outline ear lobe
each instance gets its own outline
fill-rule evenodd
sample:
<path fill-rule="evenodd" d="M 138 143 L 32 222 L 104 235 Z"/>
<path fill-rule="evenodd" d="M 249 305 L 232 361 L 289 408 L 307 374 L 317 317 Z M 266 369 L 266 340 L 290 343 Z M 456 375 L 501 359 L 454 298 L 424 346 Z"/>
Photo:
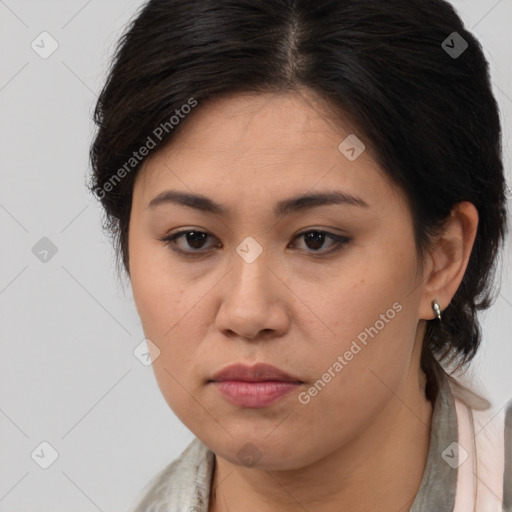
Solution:
<path fill-rule="evenodd" d="M 426 319 L 434 319 L 436 315 L 432 307 L 432 303 L 436 298 L 442 311 L 446 309 L 460 285 L 467 267 L 476 236 L 479 217 L 475 206 L 467 200 L 456 204 L 445 222 L 443 232 L 438 237 L 428 257 L 430 261 L 428 275 L 424 276 L 423 296 L 420 305 L 419 318 Z"/>

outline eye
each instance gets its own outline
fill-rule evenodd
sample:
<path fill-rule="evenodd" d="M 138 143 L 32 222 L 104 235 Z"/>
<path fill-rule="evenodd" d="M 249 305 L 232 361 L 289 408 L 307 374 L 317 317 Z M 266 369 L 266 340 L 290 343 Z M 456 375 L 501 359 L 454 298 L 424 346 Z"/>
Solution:
<path fill-rule="evenodd" d="M 208 250 L 199 251 L 204 247 L 205 241 L 212 237 L 207 232 L 191 229 L 186 229 L 160 239 L 165 245 L 170 247 L 174 251 L 188 257 L 200 256 L 208 252 Z M 348 237 L 337 235 L 326 231 L 318 230 L 308 230 L 297 235 L 295 239 L 304 237 L 307 247 L 313 250 L 308 252 L 318 253 L 322 255 L 332 254 L 351 241 Z M 332 243 L 330 249 L 322 251 L 319 250 L 324 246 L 326 239 L 330 239 Z M 178 242 L 182 241 L 181 247 Z"/>
<path fill-rule="evenodd" d="M 339 250 L 343 246 L 350 242 L 352 240 L 347 237 L 334 234 L 326 231 L 318 230 L 309 230 L 298 234 L 296 238 L 304 237 L 307 247 L 314 250 L 311 252 L 317 252 L 323 255 L 331 254 Z M 319 251 L 324 244 L 326 239 L 331 239 L 332 242 L 330 250 Z"/>
<path fill-rule="evenodd" d="M 161 241 L 165 243 L 165 245 L 170 247 L 173 251 L 183 254 L 186 256 L 195 256 L 194 252 L 198 255 L 206 253 L 206 251 L 198 252 L 197 249 L 201 249 L 204 244 L 204 241 L 212 237 L 207 233 L 202 231 L 191 229 L 186 229 L 169 236 L 162 238 Z M 183 240 L 181 247 L 177 242 Z M 192 251 L 188 250 L 189 248 L 196 249 Z"/>

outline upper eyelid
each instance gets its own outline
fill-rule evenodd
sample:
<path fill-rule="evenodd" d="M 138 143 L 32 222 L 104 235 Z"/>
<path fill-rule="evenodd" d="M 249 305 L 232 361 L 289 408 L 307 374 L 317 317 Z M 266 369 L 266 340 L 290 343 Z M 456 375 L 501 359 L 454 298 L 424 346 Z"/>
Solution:
<path fill-rule="evenodd" d="M 207 235 L 212 238 L 218 238 L 210 232 L 202 229 L 194 228 L 185 228 L 174 232 L 170 232 L 165 235 L 162 239 L 166 239 L 176 237 L 185 233 L 191 232 L 202 233 Z M 348 235 L 334 233 L 325 228 L 306 228 L 297 233 L 294 237 L 295 238 L 309 232 L 319 232 L 335 237 L 342 237 L 348 238 Z"/>

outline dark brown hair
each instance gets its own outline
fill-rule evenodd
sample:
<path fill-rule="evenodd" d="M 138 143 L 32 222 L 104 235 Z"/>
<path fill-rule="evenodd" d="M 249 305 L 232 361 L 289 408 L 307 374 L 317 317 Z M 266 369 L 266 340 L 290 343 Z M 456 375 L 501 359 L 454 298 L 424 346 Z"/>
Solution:
<path fill-rule="evenodd" d="M 238 92 L 270 92 L 307 88 L 346 113 L 388 177 L 406 193 L 412 212 L 418 252 L 421 256 L 456 203 L 467 200 L 476 206 L 480 219 L 474 247 L 461 285 L 443 315 L 443 321 L 429 320 L 422 354 L 422 367 L 429 375 L 434 355 L 459 361 L 459 367 L 473 359 L 482 338 L 476 311 L 488 308 L 493 300 L 493 284 L 499 248 L 507 231 L 506 188 L 503 170 L 499 111 L 491 88 L 488 64 L 478 41 L 464 26 L 451 4 L 441 0 L 153 0 L 142 7 L 121 37 L 106 83 L 97 102 L 94 118 L 98 128 L 90 153 L 92 168 L 90 188 L 101 201 L 106 215 L 104 228 L 114 239 L 117 253 L 129 275 L 128 238 L 133 182 L 143 159 L 139 153 L 142 146 L 168 144 L 188 120 L 184 106 L 196 101 L 196 109 L 209 99 Z"/>

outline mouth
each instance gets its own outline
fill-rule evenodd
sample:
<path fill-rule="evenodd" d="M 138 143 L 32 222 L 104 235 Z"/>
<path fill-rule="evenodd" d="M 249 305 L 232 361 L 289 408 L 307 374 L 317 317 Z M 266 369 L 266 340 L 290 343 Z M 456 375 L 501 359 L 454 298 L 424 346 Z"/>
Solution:
<path fill-rule="evenodd" d="M 277 381 L 259 381 L 255 382 L 241 381 L 211 381 L 211 383 L 220 393 L 225 398 L 233 404 L 241 407 L 252 408 L 261 408 L 266 407 L 282 399 L 291 392 L 297 389 L 301 386 L 301 382 Z"/>
<path fill-rule="evenodd" d="M 303 381 L 274 366 L 261 363 L 253 366 L 238 364 L 231 365 L 216 373 L 208 382 L 216 388 L 221 394 L 225 398 L 233 404 L 241 407 L 256 408 L 266 407 L 278 401 L 303 384 Z"/>
<path fill-rule="evenodd" d="M 261 363 L 252 366 L 248 366 L 241 363 L 235 363 L 224 368 L 213 376 L 209 381 L 217 382 L 226 381 L 260 382 L 280 382 L 303 383 L 299 378 L 288 373 L 283 370 L 272 365 Z"/>

